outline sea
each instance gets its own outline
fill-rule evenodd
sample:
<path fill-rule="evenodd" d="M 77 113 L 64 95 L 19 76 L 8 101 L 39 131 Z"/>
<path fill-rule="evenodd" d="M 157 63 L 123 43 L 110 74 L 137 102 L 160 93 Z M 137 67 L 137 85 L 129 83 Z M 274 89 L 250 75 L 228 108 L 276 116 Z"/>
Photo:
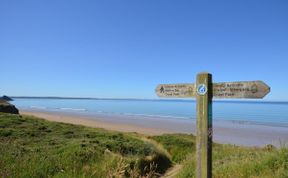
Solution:
<path fill-rule="evenodd" d="M 133 118 L 143 117 L 167 119 L 178 120 L 196 120 L 196 100 L 156 100 L 134 99 L 78 99 L 56 98 L 13 98 L 12 104 L 14 104 L 18 109 L 26 111 L 35 111 L 54 112 L 76 114 L 84 115 L 105 116 L 113 117 L 114 116 L 128 117 Z M 288 127 L 288 102 L 252 101 L 249 100 L 245 101 L 235 101 L 217 100 L 213 102 L 213 121 L 224 121 L 251 124 L 259 124 L 273 126 Z"/>

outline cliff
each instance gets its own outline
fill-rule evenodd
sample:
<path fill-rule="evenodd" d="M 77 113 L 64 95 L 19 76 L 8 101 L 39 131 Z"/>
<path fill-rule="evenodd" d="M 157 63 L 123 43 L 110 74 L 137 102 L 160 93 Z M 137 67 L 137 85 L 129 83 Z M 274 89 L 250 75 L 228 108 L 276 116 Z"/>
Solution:
<path fill-rule="evenodd" d="M 19 110 L 13 105 L 9 103 L 5 100 L 0 98 L 0 112 L 7 113 L 15 114 L 19 114 Z"/>

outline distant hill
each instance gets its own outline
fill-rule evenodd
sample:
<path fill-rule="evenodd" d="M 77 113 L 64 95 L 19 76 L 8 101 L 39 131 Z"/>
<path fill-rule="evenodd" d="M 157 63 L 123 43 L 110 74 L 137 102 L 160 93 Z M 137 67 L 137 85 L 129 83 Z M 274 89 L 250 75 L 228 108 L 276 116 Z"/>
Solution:
<path fill-rule="evenodd" d="M 7 101 L 13 101 L 13 99 L 5 95 L 3 95 L 0 99 Z"/>

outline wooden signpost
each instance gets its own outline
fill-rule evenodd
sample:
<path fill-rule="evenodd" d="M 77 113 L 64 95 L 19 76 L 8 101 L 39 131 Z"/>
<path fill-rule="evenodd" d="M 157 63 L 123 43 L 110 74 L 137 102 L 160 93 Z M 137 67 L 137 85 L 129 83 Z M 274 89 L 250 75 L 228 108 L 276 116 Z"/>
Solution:
<path fill-rule="evenodd" d="M 201 73 L 197 75 L 196 84 L 161 84 L 156 87 L 156 92 L 159 97 L 178 98 L 189 98 L 196 97 L 197 104 L 196 108 L 197 112 L 196 125 L 197 126 L 196 133 L 196 160 L 197 158 L 196 177 L 199 178 L 212 178 L 212 138 L 213 134 L 212 121 L 212 98 L 249 98 L 253 99 L 262 98 L 267 95 L 270 91 L 270 87 L 261 81 L 228 82 L 220 83 L 212 83 L 212 75 L 208 73 Z"/>

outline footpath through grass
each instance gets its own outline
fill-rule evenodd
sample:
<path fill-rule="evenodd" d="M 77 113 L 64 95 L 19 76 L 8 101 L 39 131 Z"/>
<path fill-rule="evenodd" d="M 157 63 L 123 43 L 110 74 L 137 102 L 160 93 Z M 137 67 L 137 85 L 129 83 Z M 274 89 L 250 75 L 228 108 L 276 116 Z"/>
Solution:
<path fill-rule="evenodd" d="M 288 148 L 275 149 L 271 144 L 263 148 L 252 148 L 221 144 L 213 144 L 213 178 L 257 178 L 288 178 Z M 166 134 L 168 135 L 155 136 L 151 138 L 163 145 L 163 146 L 172 156 L 172 161 L 182 165 L 182 169 L 178 173 L 176 177 L 179 178 L 191 178 L 195 177 L 195 172 L 196 162 L 195 151 L 196 147 L 195 138 L 193 135 L 179 134 Z"/>
<path fill-rule="evenodd" d="M 22 116 L 0 113 L 0 177 L 38 177 L 95 177 L 99 178 L 114 177 L 158 177 L 164 174 L 166 170 L 175 164 L 182 165 L 175 177 L 184 178 L 195 177 L 195 136 L 184 134 L 169 134 L 158 136 L 147 137 L 137 134 L 132 134 L 109 131 L 81 126 L 46 121 L 42 119 L 29 116 Z M 266 178 L 271 177 L 276 178 L 288 178 L 288 148 L 276 149 L 270 146 L 263 148 L 248 148 L 229 145 L 213 144 L 213 177 L 219 178 L 226 177 L 249 177 Z"/>

